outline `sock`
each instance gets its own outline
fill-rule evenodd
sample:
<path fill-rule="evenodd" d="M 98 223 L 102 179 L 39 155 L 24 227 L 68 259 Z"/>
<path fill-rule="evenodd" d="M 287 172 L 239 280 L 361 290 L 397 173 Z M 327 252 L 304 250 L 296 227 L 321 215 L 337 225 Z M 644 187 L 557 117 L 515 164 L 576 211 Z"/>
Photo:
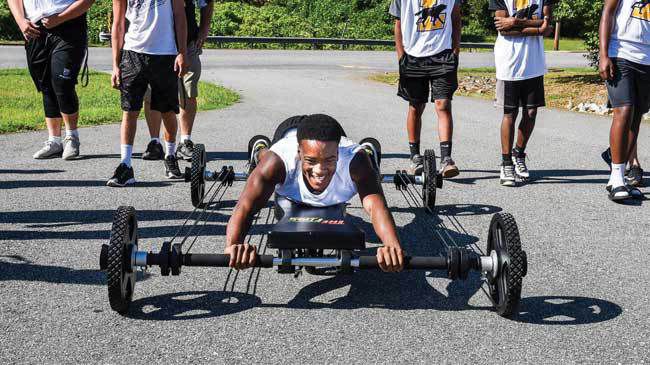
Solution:
<path fill-rule="evenodd" d="M 513 155 L 518 158 L 525 158 L 525 155 L 524 148 L 523 148 L 516 146 L 512 151 Z"/>
<path fill-rule="evenodd" d="M 451 141 L 448 141 L 444 142 L 440 142 L 441 154 L 441 159 L 443 159 L 447 157 L 451 157 L 452 149 L 452 143 Z"/>
<path fill-rule="evenodd" d="M 124 163 L 127 167 L 131 167 L 131 158 L 133 146 L 131 145 L 121 144 L 120 148 L 121 152 L 121 163 Z"/>
<path fill-rule="evenodd" d="M 184 142 L 188 140 L 191 140 L 191 135 L 187 134 L 189 135 L 181 135 L 181 142 Z"/>
<path fill-rule="evenodd" d="M 608 185 L 610 185 L 614 188 L 625 185 L 624 184 L 624 178 L 626 163 L 618 164 L 612 163 L 612 169 Z"/>
<path fill-rule="evenodd" d="M 175 155 L 176 151 L 176 143 L 174 142 L 165 141 L 166 148 L 166 152 L 165 157 L 172 156 L 170 155 Z"/>
<path fill-rule="evenodd" d="M 59 136 L 49 136 L 48 139 L 48 141 L 53 142 L 60 144 L 62 143 L 62 138 Z"/>
<path fill-rule="evenodd" d="M 160 144 L 160 138 L 156 137 L 151 137 L 151 141 L 154 141 L 158 144 Z"/>
<path fill-rule="evenodd" d="M 65 133 L 66 137 L 70 136 L 79 137 L 78 129 L 71 130 L 67 130 L 67 128 Z"/>
<path fill-rule="evenodd" d="M 420 142 L 409 142 L 409 146 L 411 158 L 416 155 L 419 155 L 420 153 Z"/>
<path fill-rule="evenodd" d="M 508 166 L 513 165 L 512 158 L 512 154 L 502 154 L 502 165 L 504 166 Z"/>

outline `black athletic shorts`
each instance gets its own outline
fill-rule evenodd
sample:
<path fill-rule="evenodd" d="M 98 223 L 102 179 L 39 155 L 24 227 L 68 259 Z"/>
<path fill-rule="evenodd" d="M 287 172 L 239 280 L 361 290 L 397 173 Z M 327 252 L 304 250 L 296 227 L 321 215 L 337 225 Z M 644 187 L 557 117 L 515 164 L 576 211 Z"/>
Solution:
<path fill-rule="evenodd" d="M 544 76 L 523 80 L 511 81 L 497 80 L 496 93 L 496 105 L 506 110 L 519 108 L 519 107 L 531 109 L 545 106 Z"/>
<path fill-rule="evenodd" d="M 151 109 L 164 113 L 172 111 L 179 114 L 178 79 L 177 74 L 174 70 L 175 55 L 150 55 L 127 50 L 122 50 L 120 65 L 120 78 L 121 106 L 123 111 L 140 111 L 142 107 L 145 93 L 149 84 L 151 88 Z"/>
<path fill-rule="evenodd" d="M 612 58 L 615 68 L 615 72 L 614 79 L 606 82 L 608 92 L 609 102 L 612 107 L 634 106 L 637 112 L 639 111 L 643 114 L 647 113 L 650 109 L 650 65 L 643 65 L 621 58 Z"/>
<path fill-rule="evenodd" d="M 428 102 L 429 98 L 429 92 L 431 92 L 431 101 L 447 99 L 452 100 L 454 94 L 458 87 L 457 71 L 458 67 L 458 57 L 451 50 L 447 50 L 435 55 L 426 57 L 415 57 L 405 53 L 399 62 L 399 73 L 400 75 L 397 95 L 401 97 L 413 105 L 423 104 Z"/>

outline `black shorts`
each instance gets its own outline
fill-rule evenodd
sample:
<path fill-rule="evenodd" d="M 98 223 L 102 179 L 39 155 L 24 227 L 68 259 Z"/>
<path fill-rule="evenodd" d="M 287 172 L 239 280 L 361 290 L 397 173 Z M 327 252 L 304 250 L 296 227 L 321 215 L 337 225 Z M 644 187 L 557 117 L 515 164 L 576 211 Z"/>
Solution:
<path fill-rule="evenodd" d="M 408 101 L 412 105 L 426 104 L 429 99 L 429 92 L 431 92 L 431 101 L 447 99 L 452 100 L 454 94 L 458 87 L 457 71 L 458 67 L 458 57 L 450 50 L 446 50 L 436 55 L 425 57 L 417 57 L 411 56 L 405 53 L 399 62 L 399 71 L 400 75 L 397 95 Z"/>
<path fill-rule="evenodd" d="M 625 106 L 634 106 L 637 112 L 644 114 L 650 110 L 650 65 L 643 65 L 621 58 L 612 58 L 615 68 L 615 72 L 614 79 L 606 81 L 608 93 L 609 102 L 613 108 Z"/>
<path fill-rule="evenodd" d="M 164 113 L 172 111 L 179 114 L 178 87 L 178 78 L 174 68 L 175 55 L 150 55 L 127 50 L 123 50 L 121 56 L 120 67 L 120 78 L 121 106 L 123 111 L 132 112 L 141 110 L 148 84 L 151 88 L 151 109 Z"/>
<path fill-rule="evenodd" d="M 544 76 L 540 76 L 534 78 L 523 80 L 511 81 L 497 80 L 496 93 L 496 106 L 504 108 L 505 111 L 521 107 L 529 109 L 541 107 L 545 106 Z"/>

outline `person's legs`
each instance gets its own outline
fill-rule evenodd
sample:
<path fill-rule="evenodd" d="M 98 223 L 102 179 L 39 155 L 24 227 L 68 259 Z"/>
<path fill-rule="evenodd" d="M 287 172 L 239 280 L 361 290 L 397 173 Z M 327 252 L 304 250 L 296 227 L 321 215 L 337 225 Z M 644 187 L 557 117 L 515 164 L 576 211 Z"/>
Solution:
<path fill-rule="evenodd" d="M 178 126 L 176 115 L 173 111 L 168 111 L 170 112 L 160 113 L 163 123 L 165 127 L 164 129 L 163 136 L 165 142 L 166 148 L 165 158 L 171 155 L 175 155 L 176 151 L 176 138 Z"/>
<path fill-rule="evenodd" d="M 432 100 L 435 104 L 436 111 L 438 122 L 438 131 L 440 143 L 441 154 L 441 166 L 440 170 L 443 178 L 451 178 L 459 175 L 459 170 L 456 166 L 454 161 L 451 157 L 452 153 L 453 127 L 452 104 L 453 96 L 458 87 L 457 72 L 455 68 L 454 71 L 448 72 L 441 76 L 433 78 L 430 85 L 431 86 Z"/>
<path fill-rule="evenodd" d="M 159 160 L 163 158 L 164 154 L 161 142 L 160 141 L 160 132 L 162 121 L 162 117 L 160 112 L 151 109 L 151 89 L 148 87 L 144 100 L 144 109 L 145 119 L 149 130 L 150 140 L 145 151 L 142 156 L 142 160 Z"/>
<path fill-rule="evenodd" d="M 515 151 L 523 154 L 534 129 L 537 115 L 537 108 L 526 108 L 522 110 L 522 117 L 520 122 L 518 128 L 517 142 L 515 147 Z"/>
<path fill-rule="evenodd" d="M 423 159 L 420 153 L 420 144 L 422 120 L 422 115 L 425 109 L 426 104 L 429 99 L 430 87 L 430 82 L 429 78 L 423 77 L 412 77 L 400 76 L 397 94 L 409 103 L 406 124 L 408 137 L 410 156 L 410 163 L 408 173 L 418 175 L 423 172 Z"/>
<path fill-rule="evenodd" d="M 516 184 L 512 154 L 512 149 L 514 138 L 514 130 L 519 108 L 504 108 L 504 114 L 502 119 L 500 131 L 502 152 L 502 161 L 500 169 L 500 184 L 504 186 L 515 186 Z"/>

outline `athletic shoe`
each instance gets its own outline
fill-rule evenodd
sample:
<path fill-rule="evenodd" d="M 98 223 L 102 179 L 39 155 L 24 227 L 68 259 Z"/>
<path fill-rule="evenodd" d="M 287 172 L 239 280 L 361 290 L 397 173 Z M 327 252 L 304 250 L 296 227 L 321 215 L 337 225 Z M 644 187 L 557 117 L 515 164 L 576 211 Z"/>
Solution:
<path fill-rule="evenodd" d="M 442 159 L 441 164 L 440 172 L 443 178 L 452 178 L 458 175 L 459 175 L 459 170 L 455 164 L 455 163 L 451 157 L 446 157 Z"/>
<path fill-rule="evenodd" d="M 601 153 L 601 157 L 603 160 L 608 166 L 611 172 L 611 165 L 612 161 L 611 148 L 608 148 L 608 149 Z"/>
<path fill-rule="evenodd" d="M 500 184 L 503 186 L 513 187 L 516 185 L 515 170 L 515 166 L 513 165 L 502 165 L 500 169 Z"/>
<path fill-rule="evenodd" d="M 33 156 L 34 159 L 47 159 L 61 156 L 63 151 L 63 147 L 61 143 L 54 142 L 49 140 L 44 143 L 44 147 L 35 153 Z"/>
<path fill-rule="evenodd" d="M 634 187 L 644 186 L 643 183 L 643 178 L 644 170 L 639 166 L 632 166 L 628 173 L 627 172 L 627 177 L 626 177 L 628 184 Z"/>
<path fill-rule="evenodd" d="M 423 171 L 423 157 L 419 154 L 414 154 L 410 159 L 410 164 L 408 169 L 408 173 L 412 175 L 421 175 Z"/>
<path fill-rule="evenodd" d="M 635 199 L 640 199 L 638 200 L 644 199 L 644 194 L 637 188 L 628 184 L 626 184 L 626 189 L 627 187 L 630 196 Z"/>
<path fill-rule="evenodd" d="M 361 145 L 361 146 L 368 155 L 370 158 L 373 168 L 375 171 L 379 172 L 378 153 L 375 149 L 375 148 L 371 143 L 367 142 L 362 144 Z"/>
<path fill-rule="evenodd" d="M 180 170 L 178 163 L 178 159 L 174 155 L 170 155 L 165 157 L 164 163 L 165 165 L 165 174 L 168 179 L 180 179 L 184 177 Z"/>
<path fill-rule="evenodd" d="M 71 160 L 79 158 L 79 150 L 80 144 L 79 137 L 70 135 L 64 138 L 63 143 L 63 149 L 62 158 L 65 160 Z"/>
<path fill-rule="evenodd" d="M 192 156 L 194 149 L 194 145 L 192 141 L 188 139 L 178 144 L 176 154 L 177 158 L 182 160 L 191 161 Z"/>
<path fill-rule="evenodd" d="M 259 162 L 259 152 L 264 149 L 268 149 L 270 147 L 267 140 L 263 139 L 257 139 L 252 145 L 250 153 L 248 165 L 249 167 L 249 173 L 252 172 Z"/>
<path fill-rule="evenodd" d="M 613 189 L 611 185 L 606 185 L 606 189 L 609 193 L 608 198 L 613 201 L 620 201 L 629 199 L 632 197 L 627 186 L 625 186 L 625 185 L 614 188 Z"/>
<path fill-rule="evenodd" d="M 158 142 L 155 140 L 151 140 L 148 145 L 145 152 L 143 153 L 142 158 L 144 160 L 159 160 L 163 159 L 164 154 L 162 144 Z"/>
<path fill-rule="evenodd" d="M 128 185 L 134 184 L 136 182 L 134 176 L 133 167 L 128 167 L 125 163 L 120 163 L 116 169 L 114 173 L 113 177 L 108 180 L 106 185 L 113 187 L 124 187 Z"/>
<path fill-rule="evenodd" d="M 530 177 L 529 171 L 526 165 L 526 154 L 524 154 L 524 157 L 516 157 L 513 153 L 512 159 L 515 169 L 515 173 L 520 177 L 526 179 Z"/>

